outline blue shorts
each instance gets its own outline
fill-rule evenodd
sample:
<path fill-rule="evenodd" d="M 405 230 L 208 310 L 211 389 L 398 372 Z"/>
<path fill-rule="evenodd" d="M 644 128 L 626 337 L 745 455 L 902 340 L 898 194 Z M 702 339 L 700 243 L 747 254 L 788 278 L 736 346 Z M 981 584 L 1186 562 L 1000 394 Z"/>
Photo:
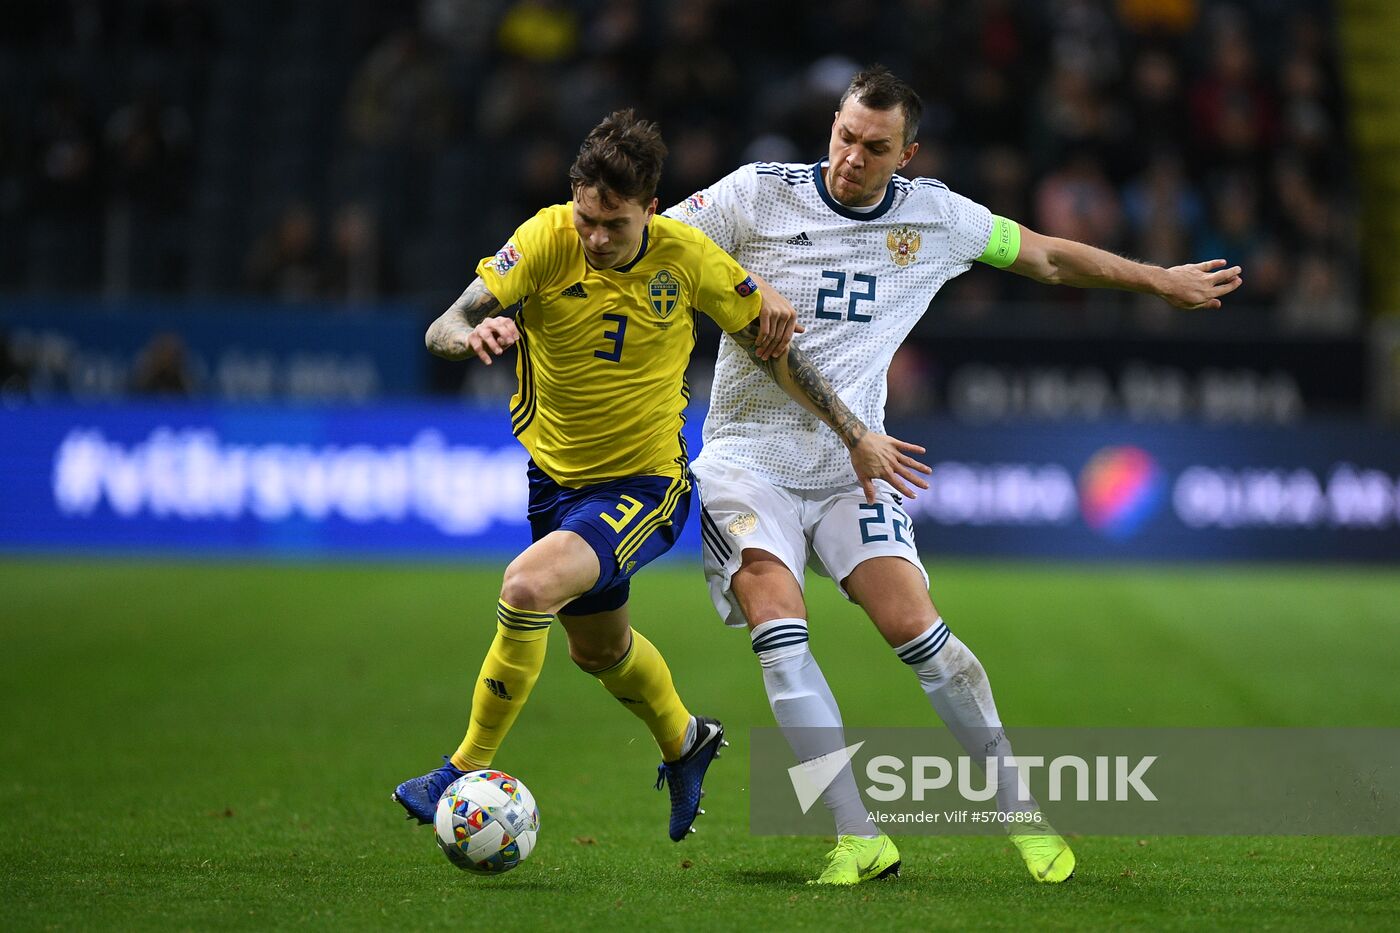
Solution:
<path fill-rule="evenodd" d="M 559 485 L 532 462 L 528 463 L 529 497 L 528 516 L 534 542 L 555 530 L 568 530 L 581 536 L 597 554 L 600 567 L 599 578 L 592 588 L 561 610 L 564 615 L 585 615 L 618 609 L 628 601 L 631 578 L 637 570 L 669 550 L 677 540 L 687 518 L 694 486 L 688 470 L 682 478 L 644 475 L 573 489 Z"/>

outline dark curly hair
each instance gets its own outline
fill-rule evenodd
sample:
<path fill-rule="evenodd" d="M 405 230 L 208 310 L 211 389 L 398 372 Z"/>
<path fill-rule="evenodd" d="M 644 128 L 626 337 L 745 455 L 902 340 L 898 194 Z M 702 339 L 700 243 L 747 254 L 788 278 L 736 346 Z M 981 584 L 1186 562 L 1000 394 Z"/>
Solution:
<path fill-rule="evenodd" d="M 655 196 L 667 150 L 655 123 L 638 118 L 632 108 L 613 112 L 589 133 L 585 139 L 569 172 L 570 183 L 574 188 L 594 186 L 605 204 L 617 197 L 647 206 Z"/>

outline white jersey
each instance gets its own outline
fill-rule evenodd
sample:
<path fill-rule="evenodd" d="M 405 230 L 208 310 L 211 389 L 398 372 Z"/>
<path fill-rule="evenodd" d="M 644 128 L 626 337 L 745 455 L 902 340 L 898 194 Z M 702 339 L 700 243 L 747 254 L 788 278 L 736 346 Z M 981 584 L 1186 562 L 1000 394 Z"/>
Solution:
<path fill-rule="evenodd" d="M 746 165 L 667 211 L 666 215 L 699 228 L 747 269 L 763 277 L 793 304 L 806 331 L 794 340 L 839 393 L 844 402 L 871 430 L 883 432 L 886 374 L 894 353 L 944 283 L 967 270 L 984 252 L 993 231 L 993 216 L 986 207 L 954 193 L 936 179 L 893 177 L 883 200 L 867 214 L 845 207 L 830 197 L 823 180 L 824 162 L 816 165 L 761 163 Z M 753 471 L 778 486 L 794 489 L 829 489 L 857 482 L 846 448 L 837 435 L 783 392 L 730 337 L 721 338 L 702 454 Z"/>

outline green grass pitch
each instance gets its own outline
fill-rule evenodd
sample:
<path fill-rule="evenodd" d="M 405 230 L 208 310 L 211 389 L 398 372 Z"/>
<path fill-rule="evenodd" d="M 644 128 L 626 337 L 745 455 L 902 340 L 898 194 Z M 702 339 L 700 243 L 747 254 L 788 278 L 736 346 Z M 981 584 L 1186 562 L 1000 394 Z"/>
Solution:
<path fill-rule="evenodd" d="M 819 871 L 829 840 L 753 837 L 747 832 L 747 727 L 772 722 L 745 635 L 724 629 L 714 617 L 697 570 L 681 563 L 649 568 L 634 585 L 633 620 L 665 653 L 690 708 L 724 718 L 735 748 L 713 767 L 699 833 L 677 846 L 665 838 L 666 796 L 651 789 L 657 755 L 643 727 L 569 662 L 562 632 L 553 634 L 544 675 L 497 763 L 528 783 L 543 810 L 539 848 L 521 869 L 495 880 L 461 874 L 436 852 L 428 829 L 409 826 L 388 794 L 397 781 L 432 767 L 463 733 L 470 685 L 491 634 L 500 566 L 175 564 L 6 559 L 0 574 L 0 929 L 724 929 L 1133 928 L 1378 928 L 1400 926 L 1400 840 L 1393 838 L 1077 838 L 1078 877 L 1060 887 L 1035 886 L 1004 839 L 901 837 L 904 876 L 843 891 L 815 891 L 801 882 Z M 1400 725 L 1400 571 L 1299 568 L 1095 568 L 1038 565 L 950 564 L 930 567 L 941 612 L 987 666 L 1008 725 Z M 921 692 L 862 616 L 821 579 L 811 584 L 812 642 L 851 725 L 917 725 L 934 721 Z"/>

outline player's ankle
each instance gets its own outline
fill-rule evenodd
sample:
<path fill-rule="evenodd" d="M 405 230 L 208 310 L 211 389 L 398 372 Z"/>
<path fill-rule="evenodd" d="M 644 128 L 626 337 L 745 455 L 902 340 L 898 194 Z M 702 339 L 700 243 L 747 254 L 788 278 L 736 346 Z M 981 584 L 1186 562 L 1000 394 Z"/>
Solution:
<path fill-rule="evenodd" d="M 681 740 L 678 754 L 676 760 L 683 758 L 692 751 L 696 742 L 698 737 L 697 720 L 695 716 L 691 715 L 688 720 L 687 725 Z"/>

